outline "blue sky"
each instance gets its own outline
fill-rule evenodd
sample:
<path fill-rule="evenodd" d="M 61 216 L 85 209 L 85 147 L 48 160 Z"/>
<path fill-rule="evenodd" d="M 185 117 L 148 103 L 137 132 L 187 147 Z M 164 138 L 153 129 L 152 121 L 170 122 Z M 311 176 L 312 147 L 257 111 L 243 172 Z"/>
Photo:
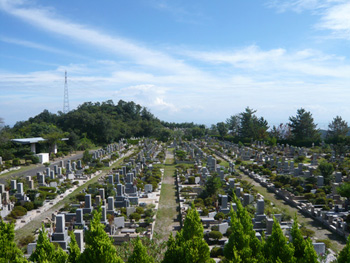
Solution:
<path fill-rule="evenodd" d="M 265 117 L 271 125 L 288 122 L 288 117 L 296 114 L 298 108 L 303 107 L 311 111 L 320 128 L 325 128 L 337 114 L 350 122 L 350 60 L 350 2 L 342 0 L 194 0 L 190 1 L 138 0 L 105 0 L 97 1 L 75 0 L 0 0 L 0 115 L 8 125 L 27 119 L 46 109 L 55 113 L 63 110 L 64 70 L 68 71 L 69 96 L 71 110 L 86 101 L 105 101 L 111 99 L 116 103 L 121 99 L 128 101 L 132 100 L 148 108 L 159 118 L 166 121 L 203 123 L 209 125 L 223 120 L 242 111 L 248 106 L 257 110 L 257 115 Z"/>

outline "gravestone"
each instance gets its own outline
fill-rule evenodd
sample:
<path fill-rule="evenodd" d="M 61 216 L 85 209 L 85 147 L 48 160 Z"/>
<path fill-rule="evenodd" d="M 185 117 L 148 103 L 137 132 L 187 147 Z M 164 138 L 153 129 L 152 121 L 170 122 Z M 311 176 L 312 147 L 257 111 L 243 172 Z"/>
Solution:
<path fill-rule="evenodd" d="M 145 193 L 151 193 L 153 191 L 153 187 L 152 184 L 146 184 L 144 187 Z"/>
<path fill-rule="evenodd" d="M 11 180 L 11 190 L 17 190 L 17 184 L 16 180 Z"/>
<path fill-rule="evenodd" d="M 81 253 L 83 253 L 85 247 L 84 238 L 84 230 L 80 229 L 76 230 L 74 230 L 74 234 L 76 241 Z"/>
<path fill-rule="evenodd" d="M 68 245 L 70 242 L 70 238 L 68 234 L 68 231 L 65 226 L 65 215 L 63 214 L 58 214 L 56 217 L 56 227 L 55 231 L 52 235 L 52 242 L 58 243 L 64 251 L 68 249 Z"/>
<path fill-rule="evenodd" d="M 96 195 L 95 198 L 95 206 L 98 207 L 101 203 L 101 196 L 100 195 Z"/>
<path fill-rule="evenodd" d="M 263 199 L 259 199 L 257 202 L 257 208 L 256 212 L 259 216 L 260 215 L 264 214 L 264 205 L 265 203 Z"/>
<path fill-rule="evenodd" d="M 124 228 L 125 224 L 125 219 L 122 215 L 121 217 L 118 217 L 114 218 L 114 224 L 116 228 Z"/>
<path fill-rule="evenodd" d="M 108 175 L 108 183 L 114 185 L 114 179 L 113 175 Z"/>
<path fill-rule="evenodd" d="M 91 204 L 91 196 L 90 194 L 86 194 L 85 197 L 85 208 L 84 206 L 83 211 L 84 215 L 86 213 L 91 213 L 93 209 L 92 205 Z"/>
<path fill-rule="evenodd" d="M 107 212 L 115 214 L 114 213 L 114 200 L 113 196 L 109 196 L 111 197 L 108 197 L 108 210 Z"/>
<path fill-rule="evenodd" d="M 340 172 L 336 172 L 335 178 L 335 182 L 337 183 L 341 183 L 342 181 L 342 173 Z"/>
<path fill-rule="evenodd" d="M 225 223 L 219 224 L 218 227 L 218 231 L 222 233 L 224 235 L 227 231 L 227 230 L 229 227 L 228 223 L 226 221 Z"/>
<path fill-rule="evenodd" d="M 104 188 L 100 188 L 99 190 L 99 194 L 101 197 L 103 203 L 105 199 L 105 189 Z"/>
<path fill-rule="evenodd" d="M 322 176 L 318 176 L 317 179 L 317 186 L 319 187 L 323 187 L 324 185 L 324 177 Z"/>
<path fill-rule="evenodd" d="M 83 218 L 83 209 L 80 209 L 80 208 L 76 210 L 76 220 L 75 225 L 80 226 L 84 226 L 85 224 L 85 222 Z"/>

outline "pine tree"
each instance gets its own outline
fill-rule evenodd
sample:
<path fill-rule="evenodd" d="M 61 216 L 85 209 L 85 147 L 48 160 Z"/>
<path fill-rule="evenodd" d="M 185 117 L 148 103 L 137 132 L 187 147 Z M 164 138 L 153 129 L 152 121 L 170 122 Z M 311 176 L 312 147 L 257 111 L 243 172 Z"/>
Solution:
<path fill-rule="evenodd" d="M 264 262 L 264 257 L 262 253 L 262 244 L 257 238 L 253 229 L 252 221 L 249 214 L 236 197 L 234 195 L 233 200 L 236 204 L 237 209 L 237 213 L 231 208 L 230 214 L 231 218 L 231 226 L 232 232 L 229 238 L 228 242 L 224 248 L 224 252 L 225 258 L 234 262 Z"/>
<path fill-rule="evenodd" d="M 210 258 L 210 253 L 208 244 L 205 241 L 203 237 L 203 227 L 198 213 L 193 204 L 189 209 L 185 220 L 183 228 L 176 235 L 175 240 L 171 234 L 168 243 L 168 248 L 163 259 L 163 263 L 210 263 L 215 261 Z"/>
<path fill-rule="evenodd" d="M 154 261 L 152 257 L 148 255 L 146 247 L 144 246 L 139 238 L 137 238 L 137 239 L 134 246 L 134 250 L 131 256 L 129 257 L 128 262 L 129 263 L 154 263 Z"/>
<path fill-rule="evenodd" d="M 26 262 L 28 261 L 23 257 L 23 252 L 19 249 L 14 241 L 14 224 L 12 223 L 5 223 L 0 217 L 0 262 L 13 262 L 17 263 Z"/>
<path fill-rule="evenodd" d="M 304 258 L 299 261 L 299 262 L 308 263 L 318 263 L 318 256 L 312 244 L 312 241 L 308 238 L 305 242 L 306 246 L 305 247 L 304 254 Z"/>
<path fill-rule="evenodd" d="M 339 254 L 337 263 L 346 263 L 350 262 L 350 236 L 349 234 L 348 238 L 346 246 L 345 246 Z"/>
<path fill-rule="evenodd" d="M 296 261 L 295 257 L 294 256 L 294 249 L 293 245 L 291 245 L 287 244 L 287 242 L 286 238 L 283 233 L 279 223 L 274 217 L 274 222 L 271 236 L 267 239 L 265 246 L 265 256 L 269 263 L 270 262 L 276 262 L 279 260 L 284 263 L 295 263 Z"/>
<path fill-rule="evenodd" d="M 42 229 L 40 230 L 39 234 L 35 251 L 32 254 L 29 259 L 34 262 L 42 263 L 45 262 L 60 263 L 64 263 L 67 261 L 68 257 L 67 253 L 63 251 L 61 247 L 58 247 L 56 251 L 55 245 L 51 243 L 48 237 L 48 234 L 44 227 L 44 225 L 42 225 Z"/>
<path fill-rule="evenodd" d="M 96 209 L 93 213 L 93 218 L 90 223 L 89 230 L 86 232 L 85 241 L 86 248 L 79 258 L 79 262 L 86 263 L 123 263 L 120 257 L 118 257 L 117 253 L 112 241 L 109 237 L 105 230 L 105 226 L 100 222 L 101 218 L 101 208 L 97 213 Z"/>
<path fill-rule="evenodd" d="M 292 241 L 292 243 L 294 247 L 294 256 L 295 256 L 297 260 L 299 260 L 303 259 L 304 255 L 305 248 L 306 246 L 306 242 L 303 237 L 299 228 L 298 224 L 297 217 L 295 216 L 291 231 Z"/>
<path fill-rule="evenodd" d="M 68 252 L 69 250 L 69 254 L 68 261 L 71 263 L 77 263 L 81 254 L 81 252 L 76 240 L 74 233 L 72 232 L 70 236 L 71 237 L 71 241 L 69 245 Z"/>

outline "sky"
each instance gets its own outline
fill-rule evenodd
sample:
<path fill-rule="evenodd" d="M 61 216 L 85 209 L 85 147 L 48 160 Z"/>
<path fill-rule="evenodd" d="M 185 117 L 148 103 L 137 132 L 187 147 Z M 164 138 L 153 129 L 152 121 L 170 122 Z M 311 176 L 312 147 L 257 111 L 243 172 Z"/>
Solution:
<path fill-rule="evenodd" d="M 46 109 L 53 113 L 63 111 L 64 89 L 64 71 L 68 73 L 69 104 L 72 111 L 84 102 L 133 101 L 147 108 L 159 119 L 171 122 L 191 122 L 208 125 L 215 124 L 243 111 L 248 107 L 258 110 L 255 115 L 265 117 L 271 126 L 288 122 L 289 116 L 295 116 L 298 108 L 303 108 L 311 112 L 319 128 L 326 128 L 337 114 L 350 123 L 350 2 L 343 0 L 217 0 L 102 0 L 98 1 L 80 0 L 0 0 L 0 117 L 10 126 L 34 116 Z"/>

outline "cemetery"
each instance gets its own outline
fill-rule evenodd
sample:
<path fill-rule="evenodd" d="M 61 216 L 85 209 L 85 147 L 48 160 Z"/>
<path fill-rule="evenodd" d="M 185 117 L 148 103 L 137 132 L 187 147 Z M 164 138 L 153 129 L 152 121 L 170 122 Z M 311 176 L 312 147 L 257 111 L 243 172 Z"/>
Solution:
<path fill-rule="evenodd" d="M 160 161 L 157 157 L 162 152 L 161 147 L 155 142 L 147 139 L 136 144 L 138 149 L 131 155 L 124 158 L 124 162 L 114 168 L 104 176 L 100 177 L 96 183 L 91 184 L 77 195 L 66 205 L 46 220 L 44 222 L 46 229 L 51 237 L 51 242 L 59 244 L 62 249 L 67 251 L 70 242 L 70 238 L 67 231 L 73 231 L 76 238 L 79 242 L 80 251 L 84 251 L 84 233 L 91 223 L 93 211 L 101 211 L 101 222 L 105 227 L 105 231 L 113 240 L 116 245 L 126 242 L 138 237 L 145 237 L 152 240 L 157 208 L 159 201 L 163 170 L 152 165 Z M 92 153 L 90 166 L 97 167 L 99 163 L 104 163 L 103 160 L 108 160 L 108 168 L 117 160 L 112 160 L 111 155 L 122 150 L 126 146 L 121 144 L 119 145 L 110 145 L 105 149 L 96 150 Z M 82 173 L 75 174 L 74 172 L 81 164 L 72 164 L 68 162 L 65 167 L 67 175 L 74 176 L 74 180 L 88 180 L 92 175 L 86 175 Z M 36 243 L 30 243 L 27 247 L 27 255 L 30 256 L 35 251 Z M 45 185 L 43 177 L 40 177 L 40 185 Z"/>

